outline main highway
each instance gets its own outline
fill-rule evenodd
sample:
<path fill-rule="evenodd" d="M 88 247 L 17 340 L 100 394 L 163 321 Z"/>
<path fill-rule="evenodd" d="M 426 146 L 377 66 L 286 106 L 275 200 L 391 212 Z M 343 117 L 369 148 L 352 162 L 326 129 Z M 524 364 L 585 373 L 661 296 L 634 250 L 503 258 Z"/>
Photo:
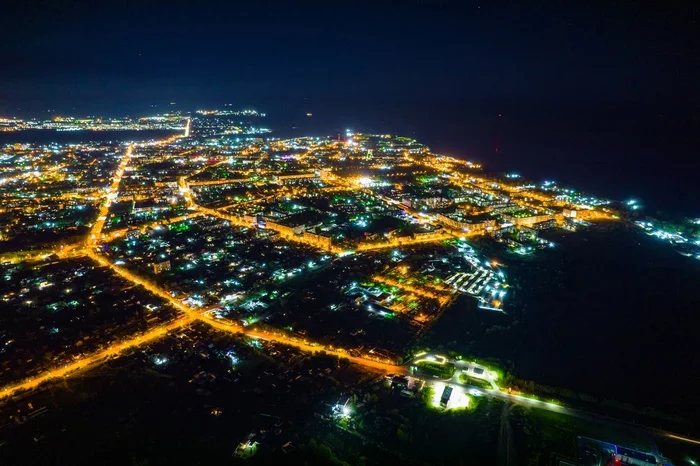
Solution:
<path fill-rule="evenodd" d="M 101 206 L 98 215 L 97 221 L 93 226 L 88 236 L 88 243 L 96 244 L 106 221 L 110 206 L 117 196 L 122 177 L 131 159 L 133 148 L 133 144 L 130 144 L 127 148 L 122 157 L 113 177 L 106 196 L 105 201 Z"/>

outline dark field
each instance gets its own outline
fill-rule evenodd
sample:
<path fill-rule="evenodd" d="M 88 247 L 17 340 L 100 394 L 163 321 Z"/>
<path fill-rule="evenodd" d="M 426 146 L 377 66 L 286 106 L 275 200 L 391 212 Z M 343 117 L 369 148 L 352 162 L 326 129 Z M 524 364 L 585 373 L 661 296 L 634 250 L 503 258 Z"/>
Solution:
<path fill-rule="evenodd" d="M 425 344 L 436 349 L 453 350 L 483 358 L 493 358 L 521 379 L 532 380 L 539 384 L 563 387 L 597 397 L 631 404 L 640 407 L 651 407 L 692 420 L 700 419 L 700 401 L 692 395 L 700 389 L 700 366 L 696 357 L 700 333 L 696 324 L 700 300 L 696 287 L 700 280 L 700 261 L 681 256 L 664 243 L 633 230 L 607 226 L 573 234 L 542 235 L 558 243 L 557 247 L 540 252 L 530 258 L 509 257 L 488 243 L 475 245 L 488 256 L 505 263 L 512 290 L 505 309 L 507 315 L 479 311 L 470 299 L 459 299 L 428 334 Z"/>

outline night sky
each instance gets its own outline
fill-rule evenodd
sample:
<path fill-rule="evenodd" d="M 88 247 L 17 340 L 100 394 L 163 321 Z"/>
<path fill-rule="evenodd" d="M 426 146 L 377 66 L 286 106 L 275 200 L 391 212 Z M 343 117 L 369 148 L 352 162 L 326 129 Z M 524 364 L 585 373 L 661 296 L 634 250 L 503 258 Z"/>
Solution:
<path fill-rule="evenodd" d="M 27 0 L 3 4 L 0 88 L 0 116 L 46 116 L 48 108 L 65 115 L 141 115 L 175 108 L 221 107 L 225 103 L 256 108 L 299 128 L 308 112 L 313 112 L 316 132 L 332 132 L 348 125 L 360 130 L 407 132 L 452 155 L 471 157 L 494 166 L 533 167 L 538 176 L 559 176 L 572 182 L 593 180 L 587 187 L 608 191 L 633 164 L 639 168 L 620 192 L 657 197 L 657 193 L 640 189 L 660 180 L 672 190 L 658 190 L 658 196 L 687 200 L 689 209 L 696 182 L 679 178 L 698 170 L 700 149 L 700 3 L 671 1 L 644 7 L 635 2 L 423 2 L 393 6 L 380 2 L 285 2 L 83 2 Z M 661 159 L 666 168 L 653 167 Z"/>
<path fill-rule="evenodd" d="M 332 7 L 336 2 L 303 3 L 292 8 L 287 3 L 187 2 L 158 3 L 139 1 L 104 2 L 28 1 L 3 5 L 3 46 L 0 50 L 3 68 L 0 78 L 2 112 L 29 111 L 103 108 L 114 112 L 121 106 L 137 108 L 173 100 L 194 105 L 227 101 L 275 106 L 274 99 L 411 100 L 449 99 L 506 104 L 513 101 L 623 103 L 698 104 L 700 7 L 672 7 L 667 3 L 643 10 L 634 3 L 601 2 L 596 6 L 562 6 L 571 2 L 531 3 L 527 6 L 494 2 L 388 7 L 381 4 L 342 2 L 344 7 Z"/>

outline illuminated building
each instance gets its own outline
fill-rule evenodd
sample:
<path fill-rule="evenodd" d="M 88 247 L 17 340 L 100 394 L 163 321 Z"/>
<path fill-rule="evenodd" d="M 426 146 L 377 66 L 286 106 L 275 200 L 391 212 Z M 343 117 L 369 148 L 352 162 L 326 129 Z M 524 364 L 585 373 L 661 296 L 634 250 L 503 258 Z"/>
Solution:
<path fill-rule="evenodd" d="M 155 263 L 153 265 L 153 270 L 154 274 L 159 274 L 165 271 L 170 271 L 171 269 L 171 264 L 170 260 L 166 260 L 161 262 Z"/>

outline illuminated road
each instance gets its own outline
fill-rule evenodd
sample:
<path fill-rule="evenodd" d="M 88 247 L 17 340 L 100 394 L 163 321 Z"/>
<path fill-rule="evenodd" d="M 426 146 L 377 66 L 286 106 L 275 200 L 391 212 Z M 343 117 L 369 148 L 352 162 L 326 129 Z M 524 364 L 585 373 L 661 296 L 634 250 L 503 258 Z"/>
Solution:
<path fill-rule="evenodd" d="M 700 445 L 700 440 L 698 440 L 670 433 L 665 433 L 666 437 L 681 441 L 695 444 Z"/>
<path fill-rule="evenodd" d="M 186 314 L 190 321 L 199 320 L 218 330 L 234 334 L 244 335 L 250 337 L 270 341 L 274 341 L 286 345 L 295 347 L 308 352 L 324 351 L 329 354 L 347 358 L 352 362 L 379 370 L 389 372 L 395 370 L 397 366 L 364 358 L 350 356 L 347 352 L 322 346 L 311 342 L 306 342 L 281 334 L 247 329 L 231 321 L 217 318 L 204 310 L 189 307 L 160 288 L 123 268 L 115 265 L 92 251 L 87 254 L 100 264 L 111 268 L 114 272 L 135 284 L 140 285 L 150 292 L 169 302 L 172 306 Z"/>
<path fill-rule="evenodd" d="M 49 248 L 40 250 L 16 251 L 0 254 L 0 263 L 13 263 L 39 261 L 45 260 L 50 256 L 55 254 L 61 259 L 73 258 L 85 255 L 82 243 L 69 243 L 53 249 Z"/>
<path fill-rule="evenodd" d="M 106 197 L 105 201 L 100 208 L 97 220 L 93 226 L 88 236 L 88 243 L 96 244 L 104 226 L 111 204 L 117 197 L 120 183 L 125 170 L 130 161 L 133 149 L 133 144 L 130 144 L 125 151 L 123 156 L 114 175 Z"/>
<path fill-rule="evenodd" d="M 592 413 L 563 405 L 553 401 L 547 401 L 528 396 L 508 392 L 499 388 L 496 382 L 495 374 L 482 378 L 490 382 L 493 388 L 487 389 L 472 385 L 461 383 L 458 377 L 460 370 L 457 371 L 452 379 L 446 381 L 415 373 L 410 370 L 410 366 L 418 362 L 414 360 L 400 367 L 394 367 L 394 374 L 402 375 L 427 382 L 439 382 L 445 384 L 460 386 L 472 395 L 492 397 L 523 406 L 538 409 L 542 409 L 564 415 L 597 422 L 606 422 L 616 425 L 626 425 L 646 430 L 656 435 L 673 439 L 679 441 L 700 445 L 700 440 L 680 435 L 665 430 L 649 427 L 626 421 Z M 488 372 L 484 366 L 463 361 L 455 361 L 455 365 L 458 369 L 466 367 L 479 367 L 484 369 Z M 468 374 L 473 378 L 473 374 Z"/>
<path fill-rule="evenodd" d="M 154 328 L 143 334 L 132 338 L 111 346 L 105 350 L 99 351 L 87 357 L 54 369 L 34 378 L 28 379 L 13 385 L 7 386 L 0 390 L 0 398 L 9 397 L 24 391 L 34 389 L 43 383 L 55 378 L 67 377 L 81 370 L 94 366 L 107 360 L 112 357 L 120 355 L 123 352 L 134 347 L 149 343 L 165 336 L 168 332 L 184 326 L 190 323 L 193 320 L 189 318 L 182 318 L 172 323 Z"/>
<path fill-rule="evenodd" d="M 190 189 L 185 177 L 178 177 L 178 185 L 180 193 L 182 194 L 185 200 L 186 205 L 188 209 L 193 209 L 197 207 L 193 200 Z"/>
<path fill-rule="evenodd" d="M 128 349 L 147 344 L 165 336 L 169 332 L 175 329 L 181 328 L 195 321 L 202 321 L 217 330 L 278 343 L 294 347 L 307 352 L 324 351 L 329 354 L 347 358 L 352 362 L 370 368 L 386 372 L 396 371 L 397 366 L 367 359 L 351 356 L 343 351 L 324 347 L 313 343 L 301 341 L 282 334 L 278 334 L 253 330 L 249 331 L 233 322 L 222 320 L 208 314 L 206 309 L 195 309 L 184 304 L 163 290 L 123 268 L 113 264 L 103 257 L 94 252 L 93 248 L 86 248 L 86 254 L 101 265 L 108 267 L 117 274 L 129 281 L 144 288 L 155 295 L 165 300 L 177 309 L 183 312 L 186 316 L 171 323 L 155 327 L 145 333 L 123 341 L 107 349 L 93 354 L 85 358 L 54 369 L 42 375 L 0 389 L 0 398 L 12 396 L 24 391 L 36 388 L 43 383 L 56 378 L 67 377 L 79 371 L 106 361 L 111 357 L 117 356 Z"/>
<path fill-rule="evenodd" d="M 445 290 L 441 295 L 435 294 L 428 290 L 417 288 L 408 284 L 389 278 L 378 275 L 372 277 L 373 281 L 381 283 L 401 289 L 423 297 L 438 300 L 441 304 L 445 304 L 449 298 L 446 294 L 454 293 L 454 289 Z"/>
<path fill-rule="evenodd" d="M 192 195 L 190 186 L 202 184 L 221 184 L 233 182 L 229 180 L 219 181 L 194 182 L 190 184 L 187 180 L 189 176 L 181 176 L 178 180 L 179 191 L 184 195 L 187 207 L 228 221 L 237 226 L 250 227 L 250 224 L 239 217 L 222 212 L 226 208 L 264 201 L 277 196 L 278 193 L 261 198 L 235 204 L 219 209 L 212 209 L 196 204 Z M 452 231 L 443 231 L 415 237 L 398 238 L 387 242 L 360 244 L 355 249 L 359 252 L 380 250 L 446 240 L 455 237 Z M 268 224 L 266 228 L 278 232 L 283 239 L 317 248 L 318 244 L 314 240 L 310 240 L 300 235 L 290 235 L 286 230 L 282 230 L 272 225 Z M 387 203 L 398 205 L 402 208 L 411 210 L 388 198 L 379 195 L 368 189 L 361 190 Z M 358 190 L 357 185 L 346 181 L 331 189 L 343 189 Z M 334 254 L 345 253 L 345 249 L 332 244 L 328 251 Z M 413 216 L 422 223 L 427 223 L 414 212 L 410 211 Z"/>
<path fill-rule="evenodd" d="M 355 251 L 359 252 L 379 250 L 383 249 L 400 247 L 401 246 L 408 246 L 416 244 L 436 242 L 453 238 L 452 234 L 442 233 L 436 233 L 429 236 L 412 238 L 408 237 L 399 239 L 384 243 L 368 244 L 359 244 Z"/>
<path fill-rule="evenodd" d="M 188 182 L 188 186 L 204 186 L 221 185 L 237 183 L 246 183 L 250 182 L 250 178 L 240 178 L 238 179 L 225 179 L 202 181 Z"/>

